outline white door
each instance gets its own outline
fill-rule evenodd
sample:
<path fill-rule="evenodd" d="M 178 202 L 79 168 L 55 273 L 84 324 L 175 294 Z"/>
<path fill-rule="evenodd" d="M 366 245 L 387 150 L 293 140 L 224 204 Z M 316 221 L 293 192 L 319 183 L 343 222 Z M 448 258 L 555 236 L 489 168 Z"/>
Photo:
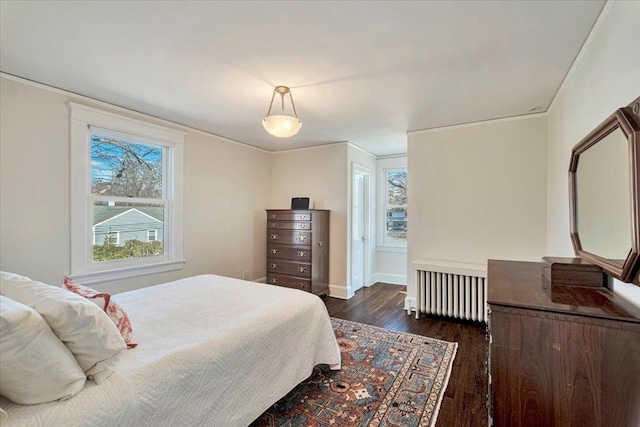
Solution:
<path fill-rule="evenodd" d="M 368 251 L 368 231 L 369 207 L 368 203 L 369 183 L 369 174 L 354 165 L 353 175 L 352 196 L 352 226 L 351 249 L 351 286 L 354 292 L 363 287 L 366 279 L 366 271 Z"/>

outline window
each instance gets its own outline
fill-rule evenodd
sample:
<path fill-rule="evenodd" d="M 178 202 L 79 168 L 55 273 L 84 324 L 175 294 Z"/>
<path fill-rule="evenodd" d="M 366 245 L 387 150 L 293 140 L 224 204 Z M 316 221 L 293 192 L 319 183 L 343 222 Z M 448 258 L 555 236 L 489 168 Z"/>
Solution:
<path fill-rule="evenodd" d="M 406 244 L 407 238 L 407 169 L 384 170 L 384 195 L 385 199 L 384 214 L 385 219 L 383 240 L 384 244 Z"/>
<path fill-rule="evenodd" d="M 103 244 L 108 245 L 120 245 L 120 232 L 118 231 L 108 231 L 104 237 L 103 242 Z M 95 258 L 95 253 L 94 256 Z"/>
<path fill-rule="evenodd" d="M 169 202 L 166 189 L 166 170 L 165 161 L 168 147 L 133 140 L 136 137 L 125 137 L 111 134 L 104 130 L 90 132 L 91 168 L 91 191 L 93 232 L 96 237 L 93 247 L 93 261 L 97 262 L 162 255 L 164 251 L 162 242 L 149 243 L 149 227 L 154 225 L 163 226 Z"/>
<path fill-rule="evenodd" d="M 72 246 L 71 273 L 75 279 L 87 284 L 182 268 L 184 261 L 182 257 L 182 169 L 183 133 L 76 104 L 71 103 L 71 234 Z"/>

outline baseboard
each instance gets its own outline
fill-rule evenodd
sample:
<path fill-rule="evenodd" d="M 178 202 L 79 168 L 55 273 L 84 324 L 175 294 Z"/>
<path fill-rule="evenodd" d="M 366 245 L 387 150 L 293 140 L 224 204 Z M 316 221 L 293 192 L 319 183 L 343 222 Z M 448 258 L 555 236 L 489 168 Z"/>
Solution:
<path fill-rule="evenodd" d="M 348 299 L 348 295 L 346 286 L 335 285 L 329 284 L 329 293 L 331 297 L 342 299 Z"/>
<path fill-rule="evenodd" d="M 405 275 L 390 274 L 382 273 L 374 273 L 372 276 L 372 282 L 381 282 L 386 283 L 407 286 L 407 276 Z"/>
<path fill-rule="evenodd" d="M 252 280 L 255 282 L 262 283 L 266 283 L 266 277 L 262 277 Z"/>

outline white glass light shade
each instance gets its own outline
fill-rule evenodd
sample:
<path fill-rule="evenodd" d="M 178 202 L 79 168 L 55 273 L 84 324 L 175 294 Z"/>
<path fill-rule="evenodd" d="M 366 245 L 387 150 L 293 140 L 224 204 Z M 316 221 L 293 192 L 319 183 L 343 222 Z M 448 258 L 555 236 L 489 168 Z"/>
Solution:
<path fill-rule="evenodd" d="M 290 137 L 297 134 L 301 128 L 302 124 L 298 118 L 285 115 L 270 115 L 262 120 L 262 123 L 267 132 L 276 137 Z"/>

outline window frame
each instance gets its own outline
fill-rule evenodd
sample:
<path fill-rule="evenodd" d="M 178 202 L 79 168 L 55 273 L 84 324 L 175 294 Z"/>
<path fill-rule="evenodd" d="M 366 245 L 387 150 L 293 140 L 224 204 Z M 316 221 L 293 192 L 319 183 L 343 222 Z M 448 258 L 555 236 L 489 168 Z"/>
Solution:
<path fill-rule="evenodd" d="M 156 273 L 181 269 L 184 265 L 183 252 L 183 228 L 182 224 L 183 202 L 183 170 L 184 132 L 138 120 L 75 103 L 69 101 L 70 115 L 70 215 L 71 253 L 70 272 L 75 281 L 84 284 L 91 284 Z M 93 197 L 91 189 L 91 134 L 104 132 L 136 142 L 147 143 L 164 147 L 165 174 L 163 181 L 163 198 L 167 198 L 164 226 L 164 255 L 97 262 L 93 262 Z M 117 201 L 123 201 L 116 197 L 112 198 Z"/>
<path fill-rule="evenodd" d="M 115 236 L 115 245 L 119 245 L 120 243 L 120 231 L 108 231 L 107 233 L 107 237 L 110 235 L 114 234 Z"/>
<path fill-rule="evenodd" d="M 381 207 L 382 211 L 380 217 L 381 217 L 379 229 L 380 231 L 378 248 L 382 250 L 394 252 L 405 252 L 407 247 L 407 242 L 393 241 L 389 240 L 387 234 L 387 210 L 391 208 L 402 208 L 406 209 L 408 215 L 408 204 L 402 205 L 388 205 L 387 188 L 387 177 L 390 172 L 406 172 L 408 178 L 408 168 L 399 166 L 400 167 L 386 167 L 381 169 L 381 179 L 380 183 L 381 201 Z"/>
<path fill-rule="evenodd" d="M 147 242 L 156 241 L 158 240 L 157 235 L 158 237 L 158 230 L 156 229 L 148 229 L 147 232 Z M 152 231 L 154 236 L 153 240 L 150 240 L 150 238 Z"/>

